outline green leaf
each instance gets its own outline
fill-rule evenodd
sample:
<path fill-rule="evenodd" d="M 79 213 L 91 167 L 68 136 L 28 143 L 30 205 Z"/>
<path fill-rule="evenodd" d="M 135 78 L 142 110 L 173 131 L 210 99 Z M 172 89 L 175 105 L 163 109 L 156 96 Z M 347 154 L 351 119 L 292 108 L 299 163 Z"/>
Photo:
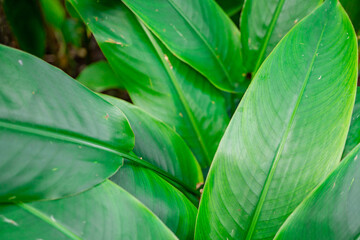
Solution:
<path fill-rule="evenodd" d="M 161 120 L 173 128 L 188 144 L 202 167 L 205 168 L 209 166 L 221 137 L 229 121 L 226 111 L 225 101 L 221 93 L 199 74 L 187 65 L 177 59 L 168 51 L 153 36 L 121 2 L 115 1 L 80 0 L 76 1 L 70 0 L 91 30 L 113 69 L 124 85 L 134 103 L 155 117 Z"/>
<path fill-rule="evenodd" d="M 358 0 L 340 0 L 341 3 L 351 19 L 356 31 L 359 33 L 360 29 L 360 1 Z"/>
<path fill-rule="evenodd" d="M 356 98 L 354 107 L 352 115 L 350 127 L 347 138 L 343 154 L 343 158 L 357 146 L 360 142 L 360 89 L 358 86 L 357 91 Z"/>
<path fill-rule="evenodd" d="M 192 188 L 196 189 L 197 184 L 203 182 L 203 178 L 200 167 L 191 151 L 179 135 L 164 123 L 154 118 L 139 108 L 131 104 L 119 99 L 110 96 L 102 95 L 105 99 L 122 110 L 126 116 L 135 134 L 135 142 L 134 153 L 143 159 L 174 176 L 181 181 Z"/>
<path fill-rule="evenodd" d="M 240 21 L 241 31 L 241 40 L 243 48 L 243 55 L 244 63 L 248 72 L 255 73 L 257 71 L 264 60 L 283 37 L 296 23 L 306 16 L 320 4 L 322 3 L 322 0 L 247 0 L 245 2 Z"/>
<path fill-rule="evenodd" d="M 48 23 L 53 27 L 59 29 L 60 31 L 62 27 L 66 18 L 66 14 L 65 10 L 60 1 L 61 0 L 54 0 L 50 1 L 46 0 L 39 0 L 39 4 L 41 5 L 42 11 L 47 22 Z"/>
<path fill-rule="evenodd" d="M 239 12 L 242 9 L 244 0 L 216 0 L 216 1 L 222 8 L 227 14 L 228 16 L 232 16 Z"/>
<path fill-rule="evenodd" d="M 152 171 L 127 163 L 110 179 L 118 184 L 138 199 L 160 218 L 180 239 L 193 239 L 194 234 L 195 222 L 197 210 L 193 204 L 180 192 Z"/>
<path fill-rule="evenodd" d="M 92 90 L 97 92 L 101 92 L 107 90 L 117 88 L 123 88 L 121 82 L 116 78 L 118 78 L 113 71 L 110 66 L 106 61 L 99 61 L 89 65 L 81 72 L 77 78 L 78 81 Z"/>
<path fill-rule="evenodd" d="M 151 212 L 147 208 L 128 193 L 118 186 L 110 181 L 106 182 L 90 190 L 75 196 L 63 199 L 52 201 L 39 202 L 27 204 L 22 203 L 16 204 L 6 204 L 0 205 L 0 239 L 20 239 L 24 240 L 43 239 L 90 239 L 88 240 L 110 239 L 176 239 L 172 232 Z"/>
<path fill-rule="evenodd" d="M 42 15 L 40 7 L 37 0 L 3 0 L 3 6 L 7 21 L 8 21 L 21 49 L 25 51 L 35 55 L 39 57 L 43 56 L 45 52 L 46 40 L 46 36 L 45 27 L 42 20 Z"/>
<path fill-rule="evenodd" d="M 132 150 L 134 143 L 134 135 L 127 120 L 121 111 L 66 75 L 58 69 L 28 54 L 0 45 L 0 55 L 2 60 L 0 66 L 0 150 L 1 154 L 0 165 L 0 202 L 15 201 L 30 201 L 42 199 L 53 199 L 83 191 L 101 182 L 116 172 L 122 162 L 122 157 Z"/>
<path fill-rule="evenodd" d="M 147 1 L 139 0 L 122 0 L 161 40 L 175 55 L 193 67 L 209 79 L 209 81 L 217 87 L 226 91 L 244 92 L 246 90 L 248 83 L 242 74 L 244 73 L 240 45 L 240 32 L 229 18 L 215 2 L 214 0 L 169 0 L 157 1 L 151 0 Z"/>
<path fill-rule="evenodd" d="M 312 239 L 323 240 L 352 239 L 359 239 L 360 231 L 360 210 L 359 206 L 360 190 L 360 163 L 359 159 L 360 153 L 360 145 L 358 145 L 342 162 L 338 168 L 304 201 L 301 204 L 289 217 L 276 235 L 275 239 Z"/>
<path fill-rule="evenodd" d="M 220 144 L 206 182 L 200 205 L 197 221 L 196 232 L 196 239 L 220 238 L 237 239 L 269 239 L 273 237 L 282 224 L 296 207 L 334 168 L 339 162 L 345 142 L 355 98 L 357 69 L 357 45 L 355 32 L 345 12 L 337 1 L 328 0 L 319 8 L 293 28 L 280 42 L 260 68 L 231 121 Z"/>

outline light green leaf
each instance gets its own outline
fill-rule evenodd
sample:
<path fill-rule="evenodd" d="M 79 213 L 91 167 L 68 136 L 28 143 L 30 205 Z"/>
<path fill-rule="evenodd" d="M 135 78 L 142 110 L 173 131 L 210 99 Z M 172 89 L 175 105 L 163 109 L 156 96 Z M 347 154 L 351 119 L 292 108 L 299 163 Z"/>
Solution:
<path fill-rule="evenodd" d="M 209 166 L 221 137 L 229 121 L 226 111 L 225 101 L 220 92 L 203 77 L 187 65 L 177 59 L 168 51 L 154 37 L 120 1 L 75 0 L 71 2 L 88 25 L 113 69 L 120 78 L 134 103 L 149 113 L 172 127 L 188 144 L 202 167 L 205 168 Z"/>
<path fill-rule="evenodd" d="M 180 192 L 153 172 L 145 168 L 143 168 L 127 163 L 110 179 L 118 184 L 138 199 L 160 218 L 180 239 L 193 239 L 194 234 L 195 222 L 197 210 L 193 204 Z"/>
<path fill-rule="evenodd" d="M 298 22 L 307 15 L 319 5 L 322 3 L 322 0 L 246 0 L 244 6 L 244 8 L 241 14 L 240 24 L 241 30 L 241 40 L 243 48 L 243 58 L 248 72 L 255 74 L 258 69 L 264 60 L 287 32 Z"/>
<path fill-rule="evenodd" d="M 179 135 L 164 123 L 152 117 L 138 107 L 119 99 L 110 96 L 102 95 L 103 98 L 121 109 L 127 117 L 135 135 L 135 146 L 133 150 L 135 154 L 148 162 L 172 175 L 193 189 L 196 189 L 197 184 L 203 182 L 203 178 L 200 167 L 191 151 Z"/>
<path fill-rule="evenodd" d="M 345 142 L 355 98 L 357 69 L 357 45 L 355 32 L 345 12 L 337 1 L 327 0 L 323 5 L 295 26 L 281 41 L 260 68 L 239 106 L 221 142 L 207 179 L 201 201 L 197 220 L 196 239 L 216 239 L 220 238 L 237 239 L 269 239 L 273 237 L 282 224 L 296 207 L 334 168 L 339 162 Z"/>
<path fill-rule="evenodd" d="M 78 81 L 92 90 L 97 92 L 101 92 L 110 89 L 119 88 L 123 88 L 121 82 L 115 74 L 108 63 L 105 61 L 99 61 L 89 65 L 81 72 L 77 78 Z"/>
<path fill-rule="evenodd" d="M 227 14 L 228 16 L 232 16 L 239 12 L 242 8 L 244 0 L 216 0 L 216 1 L 223 9 Z"/>
<path fill-rule="evenodd" d="M 244 71 L 241 54 L 240 43 L 240 32 L 233 23 L 213 0 L 166 0 L 160 1 L 150 0 L 146 1 L 140 0 L 122 0 L 161 40 L 175 55 L 190 65 L 208 78 L 212 84 L 221 89 L 227 91 L 244 92 L 248 84 L 243 75 Z"/>
<path fill-rule="evenodd" d="M 293 212 L 280 229 L 275 238 L 276 239 L 306 239 L 327 240 L 350 239 L 359 239 L 360 233 L 360 210 L 359 206 L 360 192 L 360 163 L 359 159 L 360 153 L 360 145 L 358 145 L 342 162 L 338 168 Z"/>
<path fill-rule="evenodd" d="M 354 107 L 352 115 L 350 127 L 347 138 L 343 154 L 343 158 L 357 146 L 360 142 L 360 89 L 358 86 L 357 91 L 356 98 Z"/>
<path fill-rule="evenodd" d="M 45 27 L 42 20 L 42 15 L 41 10 L 38 4 L 37 0 L 3 0 L 3 6 L 7 21 L 8 21 L 21 49 L 25 51 L 40 57 L 44 56 L 46 44 L 46 36 Z"/>
<path fill-rule="evenodd" d="M 0 202 L 13 201 L 29 201 L 41 199 L 53 199 L 83 191 L 101 182 L 116 172 L 122 162 L 122 157 L 132 150 L 134 143 L 134 135 L 127 120 L 121 111 L 74 80 L 58 69 L 26 53 L 0 45 L 0 55 L 2 60 L 0 64 L 0 157 Z"/>
<path fill-rule="evenodd" d="M 176 239 L 172 232 L 151 212 L 147 208 L 128 193 L 118 186 L 110 181 L 106 182 L 90 190 L 75 196 L 58 200 L 32 203 L 28 204 L 21 203 L 0 205 L 0 239 L 19 239 L 23 240 L 44 239 L 54 239 L 58 240 L 65 239 L 85 239 L 89 240 L 110 239 Z"/>

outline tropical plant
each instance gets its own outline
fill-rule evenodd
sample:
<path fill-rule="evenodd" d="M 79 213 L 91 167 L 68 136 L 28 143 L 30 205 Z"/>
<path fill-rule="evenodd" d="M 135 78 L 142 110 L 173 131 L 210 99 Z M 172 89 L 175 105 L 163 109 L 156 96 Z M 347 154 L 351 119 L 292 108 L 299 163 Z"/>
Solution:
<path fill-rule="evenodd" d="M 59 69 L 32 55 L 43 56 L 45 49 L 44 31 L 41 26 L 43 17 L 66 36 L 64 10 L 57 0 L 54 4 L 43 1 L 19 1 L 15 6 L 4 0 L 3 5 L 20 47 L 31 54 L 0 44 L 0 239 L 251 239 L 358 239 L 360 235 L 360 164 L 357 159 L 360 154 L 360 97 L 355 98 L 358 72 L 358 48 L 356 32 L 347 13 L 337 0 L 241 0 L 216 1 L 212 0 L 121 0 L 67 0 L 68 13 L 83 22 L 94 36 L 107 61 L 100 61 L 89 66 L 75 80 Z M 357 0 L 346 0 L 344 4 L 358 32 L 359 13 L 356 9 Z M 28 11 L 26 17 L 35 18 L 36 25 L 16 22 L 24 7 L 36 5 L 36 11 Z M 127 90 L 132 102 L 101 93 L 114 88 Z M 24 33 L 24 28 L 31 33 L 37 32 L 35 38 Z M 236 24 L 241 10 L 240 27 Z"/>

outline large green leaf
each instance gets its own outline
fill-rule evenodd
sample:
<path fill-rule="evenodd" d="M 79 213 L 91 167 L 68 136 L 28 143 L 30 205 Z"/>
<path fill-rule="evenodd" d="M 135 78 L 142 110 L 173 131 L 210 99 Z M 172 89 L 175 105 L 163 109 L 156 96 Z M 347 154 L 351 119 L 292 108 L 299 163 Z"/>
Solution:
<path fill-rule="evenodd" d="M 183 137 L 192 150 L 202 167 L 208 167 L 210 163 L 229 120 L 227 116 L 225 102 L 221 93 L 199 74 L 188 66 L 177 59 L 168 51 L 153 36 L 120 1 L 106 0 L 81 0 L 75 1 L 71 1 L 93 33 L 106 57 L 128 91 L 133 102 L 157 118 L 165 122 Z"/>
<path fill-rule="evenodd" d="M 123 88 L 121 81 L 119 81 L 116 75 L 110 66 L 106 61 L 99 61 L 89 65 L 81 72 L 77 78 L 78 81 L 92 90 L 97 92 L 101 92 L 107 90 L 117 88 Z"/>
<path fill-rule="evenodd" d="M 196 188 L 197 183 L 203 182 L 201 171 L 199 166 L 190 150 L 182 139 L 170 128 L 163 123 L 155 119 L 140 109 L 129 103 L 115 98 L 101 95 L 107 100 L 120 108 L 127 117 L 134 132 L 135 136 L 135 143 L 134 152 L 145 160 L 174 176 L 192 189 Z M 181 239 L 193 239 L 196 214 L 197 211 L 194 205 L 180 192 L 168 183 L 162 179 L 154 172 L 127 162 L 111 179 L 118 184 L 127 190 L 147 206 Z M 195 204 L 198 205 L 198 200 L 194 200 Z"/>
<path fill-rule="evenodd" d="M 191 151 L 179 135 L 164 123 L 152 117 L 138 107 L 119 99 L 104 95 L 102 95 L 105 99 L 121 109 L 124 113 L 129 121 L 135 135 L 135 146 L 133 150 L 135 154 L 148 162 L 172 175 L 187 185 L 194 189 L 196 189 L 197 184 L 204 182 L 200 167 Z"/>
<path fill-rule="evenodd" d="M 243 48 L 243 53 L 244 63 L 248 72 L 255 73 L 258 69 L 264 60 L 270 53 L 276 45 L 289 30 L 298 22 L 307 15 L 317 6 L 323 1 L 321 0 L 246 0 L 244 6 L 244 8 L 241 14 L 240 24 L 241 28 L 241 40 Z"/>
<path fill-rule="evenodd" d="M 212 0 L 150 0 L 146 1 L 140 0 L 122 0 L 161 40 L 175 55 L 195 68 L 210 80 L 214 85 L 223 90 L 228 91 L 244 92 L 248 84 L 243 75 L 244 71 L 242 61 L 240 45 L 240 32 L 218 5 Z"/>
<path fill-rule="evenodd" d="M 358 145 L 343 161 L 337 169 L 297 208 L 280 229 L 275 238 L 278 239 L 306 239 L 327 240 L 350 239 L 359 239 L 360 233 L 360 210 L 359 206 L 360 192 L 360 145 Z"/>
<path fill-rule="evenodd" d="M 244 0 L 216 0 L 216 1 L 224 10 L 227 14 L 228 16 L 232 16 L 239 12 L 242 8 Z"/>
<path fill-rule="evenodd" d="M 360 142 L 360 89 L 358 86 L 357 91 L 357 93 L 351 121 L 350 127 L 347 138 L 343 154 L 343 158 L 344 157 L 357 146 Z"/>
<path fill-rule="evenodd" d="M 106 182 L 90 190 L 75 196 L 58 200 L 32 203 L 6 204 L 0 205 L 0 239 L 19 239 L 23 240 L 46 239 L 88 239 L 86 240 L 113 239 L 176 239 L 172 232 L 151 212 L 147 208 L 128 193 L 115 184 L 110 181 Z"/>
<path fill-rule="evenodd" d="M 3 5 L 7 20 L 11 27 L 12 31 L 16 37 L 18 42 L 21 49 L 37 56 L 42 57 L 45 52 L 45 46 L 46 36 L 45 27 L 42 20 L 42 15 L 40 7 L 37 0 L 3 0 Z"/>
<path fill-rule="evenodd" d="M 341 3 L 351 19 L 356 31 L 359 33 L 360 27 L 360 1 L 358 0 L 340 0 Z"/>
<path fill-rule="evenodd" d="M 9 201 L 27 201 L 41 199 L 53 199 L 83 191 L 99 183 L 116 172 L 122 162 L 122 157 L 132 150 L 134 143 L 134 135 L 127 120 L 121 111 L 69 77 L 58 69 L 28 54 L 0 45 L 0 54 L 1 58 L 0 69 L 0 150 L 1 154 L 0 163 L 0 202 Z"/>
<path fill-rule="evenodd" d="M 271 239 L 289 215 L 314 187 L 319 184 L 340 160 L 345 142 L 355 98 L 357 69 L 357 46 L 355 32 L 345 12 L 337 1 L 329 0 L 293 28 L 277 46 L 260 68 L 239 106 L 221 142 L 208 176 L 199 208 L 196 230 L 196 239 L 220 238 L 239 239 Z"/>
<path fill-rule="evenodd" d="M 132 164 L 127 163 L 110 179 L 118 184 L 142 202 L 164 222 L 180 239 L 193 239 L 197 209 L 184 195 L 165 181 L 152 171 Z"/>

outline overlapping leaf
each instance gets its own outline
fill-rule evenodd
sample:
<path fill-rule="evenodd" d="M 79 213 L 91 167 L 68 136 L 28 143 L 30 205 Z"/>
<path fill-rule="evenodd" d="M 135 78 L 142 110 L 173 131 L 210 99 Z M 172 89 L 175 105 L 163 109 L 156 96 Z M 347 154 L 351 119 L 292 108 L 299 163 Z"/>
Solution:
<path fill-rule="evenodd" d="M 63 72 L 28 54 L 0 45 L 0 55 L 2 60 L 0 66 L 0 150 L 1 154 L 0 163 L 0 202 L 9 201 L 26 201 L 42 199 L 53 199 L 83 191 L 101 182 L 114 173 L 122 163 L 122 157 L 132 150 L 134 143 L 134 135 L 127 120 L 121 111 L 69 77 Z"/>
<path fill-rule="evenodd" d="M 275 239 L 309 239 L 326 240 L 349 239 L 358 239 L 360 235 L 360 210 L 359 206 L 360 192 L 360 145 L 358 145 L 343 161 L 337 169 L 300 205 L 286 221 L 277 234 Z"/>
<path fill-rule="evenodd" d="M 90 190 L 75 196 L 57 200 L 32 203 L 6 204 L 0 205 L 0 239 L 20 239 L 24 240 L 43 239 L 72 239 L 76 240 L 83 239 L 95 240 L 104 239 L 177 239 L 171 231 L 151 212 L 147 208 L 128 193 L 112 182 L 107 180 L 106 182 Z"/>
<path fill-rule="evenodd" d="M 244 8 L 241 14 L 241 19 L 240 23 L 241 27 L 241 37 L 243 52 L 244 63 L 248 72 L 255 73 L 258 69 L 263 61 L 270 53 L 276 45 L 289 30 L 298 22 L 312 11 L 317 6 L 322 3 L 322 0 L 246 0 L 244 6 Z"/>
<path fill-rule="evenodd" d="M 197 209 L 182 193 L 165 181 L 152 171 L 135 165 L 127 162 L 126 161 L 125 165 L 110 179 L 122 187 L 138 199 L 160 218 L 180 239 L 193 239 Z"/>
<path fill-rule="evenodd" d="M 101 96 L 105 99 L 121 109 L 124 113 L 129 121 L 135 135 L 135 142 L 134 153 L 138 156 L 173 176 L 193 189 L 196 189 L 197 184 L 204 182 L 200 167 L 191 151 L 179 135 L 165 124 L 149 115 L 137 107 L 131 104 L 119 99 L 104 95 Z"/>
<path fill-rule="evenodd" d="M 347 138 L 343 154 L 343 158 L 344 157 L 356 147 L 360 142 L 360 89 L 358 86 L 357 91 L 357 93 L 351 121 L 350 127 Z"/>
<path fill-rule="evenodd" d="M 216 0 L 216 1 L 223 9 L 227 14 L 228 16 L 232 16 L 239 12 L 241 9 L 243 5 L 244 0 Z"/>
<path fill-rule="evenodd" d="M 98 62 L 91 64 L 84 69 L 79 75 L 77 78 L 78 81 L 92 90 L 97 92 L 101 92 L 106 90 L 119 88 L 123 88 L 122 84 L 120 82 L 110 66 L 106 61 L 98 61 Z"/>
<path fill-rule="evenodd" d="M 220 92 L 198 73 L 185 64 L 174 57 L 138 20 L 121 2 L 112 0 L 90 1 L 81 0 L 75 1 L 71 1 L 91 30 L 113 69 L 121 79 L 133 102 L 157 118 L 165 122 L 183 137 L 192 150 L 200 164 L 204 168 L 209 166 L 225 128 L 229 120 L 227 116 L 225 102 Z"/>
<path fill-rule="evenodd" d="M 196 239 L 217 239 L 221 238 L 236 239 L 268 239 L 273 237 L 284 221 L 313 188 L 321 182 L 340 160 L 350 122 L 353 105 L 355 99 L 357 68 L 357 45 L 354 30 L 345 12 L 337 1 L 327 0 L 323 5 L 302 21 L 287 34 L 270 55 L 259 70 L 239 106 L 221 142 L 208 176 L 199 208 L 196 230 Z"/>
<path fill-rule="evenodd" d="M 240 34 L 237 28 L 216 3 L 212 0 L 191 0 L 186 1 L 182 0 L 151 0 L 147 1 L 137 0 L 122 0 L 161 40 L 175 55 L 196 69 L 209 79 L 214 85 L 223 90 L 230 91 L 243 92 L 246 90 L 248 83 L 242 74 L 244 73 L 239 40 Z"/>

